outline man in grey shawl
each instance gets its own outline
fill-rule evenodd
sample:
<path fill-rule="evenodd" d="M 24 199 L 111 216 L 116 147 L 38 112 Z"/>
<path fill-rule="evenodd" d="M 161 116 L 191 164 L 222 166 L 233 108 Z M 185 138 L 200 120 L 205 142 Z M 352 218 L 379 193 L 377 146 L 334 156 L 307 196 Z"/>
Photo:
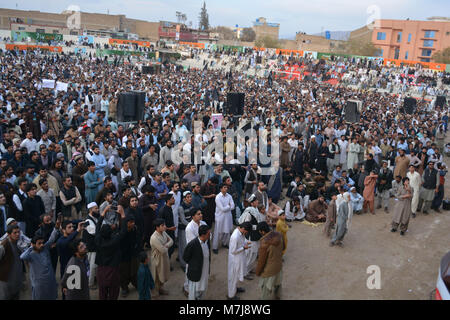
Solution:
<path fill-rule="evenodd" d="M 337 216 L 336 227 L 334 235 L 330 243 L 330 246 L 334 246 L 336 244 L 343 247 L 342 241 L 347 231 L 350 224 L 352 213 L 350 198 L 350 194 L 346 191 L 343 195 L 339 195 L 338 198 L 341 197 L 336 203 L 337 207 Z"/>

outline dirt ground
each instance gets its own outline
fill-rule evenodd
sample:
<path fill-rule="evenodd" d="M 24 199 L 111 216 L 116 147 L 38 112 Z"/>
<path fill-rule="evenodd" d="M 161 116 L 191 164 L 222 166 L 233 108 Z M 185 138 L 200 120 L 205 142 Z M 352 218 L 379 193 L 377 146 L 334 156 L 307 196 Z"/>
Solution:
<path fill-rule="evenodd" d="M 431 210 L 429 215 L 418 214 L 415 219 L 411 218 L 408 231 L 405 236 L 400 236 L 399 232 L 391 233 L 390 228 L 393 208 L 389 214 L 377 209 L 375 215 L 365 214 L 353 217 L 350 229 L 344 240 L 344 247 L 329 247 L 329 241 L 322 232 L 323 225 L 316 227 L 305 225 L 299 222 L 293 222 L 288 234 L 288 247 L 284 260 L 283 268 L 282 299 L 290 300 L 325 299 L 385 299 L 426 300 L 430 298 L 435 287 L 440 260 L 443 255 L 450 250 L 450 210 L 439 213 Z M 221 248 L 218 255 L 212 255 L 211 273 L 206 299 L 216 300 L 226 299 L 227 289 L 227 273 L 228 249 Z M 176 261 L 177 250 L 171 260 L 174 267 L 169 280 L 163 287 L 169 291 L 169 296 L 163 296 L 158 299 L 187 300 L 182 292 L 184 274 Z M 246 289 L 245 293 L 239 294 L 242 300 L 259 299 L 258 277 L 254 279 L 250 281 L 246 280 L 240 285 Z M 372 265 L 379 266 L 381 273 L 381 288 L 369 290 L 366 285 L 368 277 L 367 268 Z M 130 293 L 126 300 L 139 299 L 136 291 L 130 284 Z M 22 295 L 22 299 L 30 299 L 32 293 L 28 290 Z M 98 290 L 92 290 L 91 299 L 98 299 Z M 447 174 L 446 190 L 448 190 L 450 176 Z M 450 164 L 449 159 L 445 158 L 445 163 Z M 391 206 L 394 201 L 391 197 Z"/>
<path fill-rule="evenodd" d="M 288 247 L 283 268 L 283 299 L 299 300 L 312 299 L 430 299 L 430 294 L 435 286 L 440 259 L 449 249 L 449 240 L 450 212 L 437 213 L 433 212 L 427 216 L 419 214 L 415 219 L 411 219 L 409 230 L 404 237 L 390 231 L 392 213 L 387 214 L 378 209 L 375 215 L 367 214 L 353 217 L 351 228 L 344 241 L 344 247 L 329 247 L 329 242 L 322 233 L 322 226 L 316 227 L 308 226 L 296 221 L 288 234 Z M 213 255 L 211 273 L 206 299 L 224 299 L 227 291 L 227 249 L 221 249 L 218 256 Z M 165 286 L 171 292 L 167 299 L 186 299 L 181 291 L 184 276 L 178 266 L 172 274 L 171 278 Z M 381 273 L 381 289 L 367 289 L 366 282 L 369 276 L 366 272 L 369 265 L 379 265 Z M 259 299 L 258 278 L 241 284 L 247 291 L 239 296 L 243 299 Z"/>

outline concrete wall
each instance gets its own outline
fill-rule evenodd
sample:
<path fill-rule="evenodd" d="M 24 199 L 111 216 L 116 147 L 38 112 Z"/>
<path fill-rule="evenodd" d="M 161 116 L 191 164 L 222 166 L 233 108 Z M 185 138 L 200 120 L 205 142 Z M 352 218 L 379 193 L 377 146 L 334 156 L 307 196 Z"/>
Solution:
<path fill-rule="evenodd" d="M 366 26 L 365 26 L 351 32 L 350 34 L 349 41 L 353 40 L 356 41 L 360 41 L 364 43 L 367 43 L 372 41 L 372 30 L 370 29 Z"/>
<path fill-rule="evenodd" d="M 8 9 L 0 9 L 0 29 L 10 29 L 11 18 L 18 18 L 22 19 L 25 23 L 54 25 L 55 26 L 66 26 L 67 17 L 66 15 L 42 12 L 38 11 L 28 11 Z M 27 22 L 30 18 L 32 21 Z"/>
<path fill-rule="evenodd" d="M 43 29 L 45 33 L 48 33 L 53 34 L 56 30 L 58 34 L 70 34 L 70 30 L 68 28 L 64 28 L 55 26 L 41 25 L 31 24 L 11 23 L 11 30 L 14 31 L 36 32 L 37 32 L 37 29 Z"/>
<path fill-rule="evenodd" d="M 118 31 L 127 29 L 129 33 L 136 33 L 141 38 L 155 41 L 159 40 L 158 30 L 159 28 L 159 22 L 151 22 L 133 19 L 129 19 L 124 15 L 109 15 L 105 14 L 80 12 L 81 22 L 81 29 L 86 30 Z M 67 27 L 67 22 L 68 18 L 72 13 L 66 12 L 59 14 L 48 13 L 36 11 L 28 11 L 4 9 L 0 9 L 0 29 L 11 29 L 11 22 L 15 19 L 20 18 L 26 24 L 33 25 L 41 25 L 49 27 L 50 33 L 54 33 L 52 27 L 67 28 L 62 34 L 69 34 Z M 36 32 L 35 26 L 30 26 L 33 30 L 23 30 Z"/>
<path fill-rule="evenodd" d="M 121 17 L 125 17 L 122 15 L 112 15 L 92 13 L 88 13 L 82 12 L 81 15 L 81 24 L 84 29 L 97 30 L 109 30 L 117 28 L 117 32 L 121 26 Z"/>
<path fill-rule="evenodd" d="M 296 36 L 297 50 L 325 52 L 332 52 L 345 43 L 345 41 L 335 40 L 330 40 L 320 36 L 309 35 L 307 34 L 298 33 Z"/>
<path fill-rule="evenodd" d="M 153 41 L 158 41 L 159 39 L 159 27 L 160 23 L 158 22 L 147 22 L 147 21 L 128 19 L 131 21 L 129 25 L 133 25 L 133 29 L 130 32 L 138 34 L 141 38 L 146 39 Z"/>
<path fill-rule="evenodd" d="M 216 43 L 220 45 L 238 46 L 250 47 L 254 47 L 254 43 L 255 42 L 234 41 L 236 40 L 220 40 Z"/>
<path fill-rule="evenodd" d="M 9 30 L 2 30 L 4 29 L 0 30 L 0 37 L 1 39 L 6 38 L 11 38 L 11 31 Z"/>
<path fill-rule="evenodd" d="M 279 40 L 280 45 L 280 49 L 293 50 L 298 50 L 298 45 L 296 41 L 294 40 Z"/>
<path fill-rule="evenodd" d="M 255 26 L 253 26 L 253 28 L 256 34 L 256 39 L 258 39 L 263 38 L 267 36 L 272 38 L 279 39 L 279 27 L 273 27 L 266 25 L 257 26 L 259 25 Z"/>

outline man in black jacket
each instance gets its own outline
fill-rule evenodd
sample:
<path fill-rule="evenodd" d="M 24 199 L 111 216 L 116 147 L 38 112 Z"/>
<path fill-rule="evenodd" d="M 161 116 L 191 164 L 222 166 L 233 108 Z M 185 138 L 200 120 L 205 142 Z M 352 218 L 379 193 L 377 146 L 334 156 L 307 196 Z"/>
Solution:
<path fill-rule="evenodd" d="M 44 214 L 41 218 L 41 223 L 38 230 L 36 231 L 35 235 L 43 238 L 45 244 L 50 238 L 51 234 L 53 231 L 55 227 L 55 223 L 52 222 L 52 216 L 49 214 Z M 53 269 L 56 275 L 56 271 L 58 260 L 58 253 L 56 247 L 56 241 L 50 248 L 50 256 L 52 264 Z M 61 217 L 57 219 L 61 221 L 62 221 L 62 217 Z"/>
<path fill-rule="evenodd" d="M 390 190 L 392 187 L 393 174 L 391 170 L 386 166 L 388 165 L 387 161 L 383 161 L 382 166 L 379 173 L 377 181 L 377 194 L 378 204 L 377 209 L 381 208 L 383 203 L 385 212 L 387 213 L 389 212 L 388 208 L 390 195 Z"/>
<path fill-rule="evenodd" d="M 126 217 L 132 217 L 135 223 L 137 236 L 138 253 L 142 251 L 143 247 L 144 224 L 144 219 L 143 215 L 142 210 L 138 205 L 138 197 L 134 195 L 133 194 L 130 198 L 129 208 L 125 209 L 125 213 Z"/>
<path fill-rule="evenodd" d="M 28 184 L 26 189 L 27 197 L 24 202 L 23 205 L 26 223 L 26 235 L 31 239 L 39 228 L 40 218 L 45 212 L 45 207 L 43 202 L 40 196 L 36 195 L 37 191 L 37 186 L 34 184 Z"/>
<path fill-rule="evenodd" d="M 167 227 L 166 232 L 172 239 L 175 244 L 175 233 L 176 227 L 175 227 L 173 214 L 172 207 L 175 203 L 175 199 L 172 194 L 167 194 L 165 198 L 166 202 L 166 204 L 160 209 L 159 213 L 158 218 L 164 220 L 166 227 Z M 174 251 L 175 247 L 173 244 L 168 250 L 169 260 Z"/>
<path fill-rule="evenodd" d="M 120 244 L 121 258 L 119 267 L 120 279 L 120 284 L 122 291 L 122 297 L 127 297 L 129 293 L 128 286 L 129 282 L 137 289 L 137 274 L 139 266 L 138 256 L 141 251 L 139 237 L 139 233 L 135 223 L 135 219 L 133 214 L 127 214 L 125 218 L 122 222 L 122 228 L 126 228 L 126 232 Z M 136 200 L 136 206 L 137 204 L 137 199 L 131 198 Z"/>
<path fill-rule="evenodd" d="M 189 300 L 199 300 L 203 298 L 207 289 L 210 267 L 210 246 L 209 242 L 210 234 L 210 227 L 207 225 L 201 225 L 199 228 L 199 236 L 188 243 L 185 249 L 183 256 L 184 261 L 187 263 L 187 274 L 189 290 Z"/>
<path fill-rule="evenodd" d="M 142 210 L 144 225 L 143 238 L 144 244 L 144 248 L 148 248 L 149 246 L 150 237 L 153 233 L 155 229 L 153 223 L 156 218 L 157 200 L 155 194 L 155 188 L 150 185 L 145 185 L 142 189 L 143 195 L 139 198 L 138 205 Z"/>
<path fill-rule="evenodd" d="M 374 170 L 378 170 L 379 168 L 379 166 L 374 159 L 373 155 L 369 153 L 367 159 L 364 163 L 364 167 L 365 171 L 370 173 L 371 172 Z"/>
<path fill-rule="evenodd" d="M 117 300 L 120 292 L 120 277 L 119 268 L 121 257 L 121 246 L 120 244 L 126 233 L 126 224 L 124 224 L 125 228 L 123 228 L 117 233 L 113 233 L 117 226 L 116 224 L 111 225 L 107 224 L 102 225 L 105 210 L 98 221 L 95 239 L 95 243 L 97 251 L 95 264 L 97 264 L 97 278 L 99 290 L 99 300 Z"/>
<path fill-rule="evenodd" d="M 423 204 L 423 213 L 427 215 L 430 208 L 435 195 L 439 191 L 438 184 L 438 171 L 434 167 L 434 162 L 430 161 L 424 171 L 422 176 L 423 182 L 419 200 L 417 212 L 421 211 Z"/>

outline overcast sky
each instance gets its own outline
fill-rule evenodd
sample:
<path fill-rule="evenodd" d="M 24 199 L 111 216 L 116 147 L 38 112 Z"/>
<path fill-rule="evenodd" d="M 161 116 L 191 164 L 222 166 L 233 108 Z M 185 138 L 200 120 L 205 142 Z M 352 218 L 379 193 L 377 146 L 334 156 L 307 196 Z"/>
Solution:
<path fill-rule="evenodd" d="M 303 0 L 207 0 L 206 4 L 210 23 L 213 26 L 223 25 L 228 26 L 251 26 L 253 21 L 259 17 L 265 17 L 270 22 L 280 23 L 280 38 L 294 37 L 296 32 L 317 33 L 327 30 L 334 31 L 347 31 L 356 29 L 364 25 L 374 16 L 384 19 L 399 19 L 424 20 L 431 16 L 450 15 L 450 0 Z M 60 13 L 71 5 L 78 5 L 85 12 L 107 13 L 108 8 L 110 14 L 124 14 L 130 18 L 152 21 L 166 20 L 176 21 L 175 11 L 181 11 L 187 15 L 188 21 L 192 21 L 194 27 L 198 27 L 198 16 L 204 0 L 60 0 L 0 0 L 0 7 L 13 9 L 17 8 L 23 10 L 37 10 L 47 12 Z"/>

